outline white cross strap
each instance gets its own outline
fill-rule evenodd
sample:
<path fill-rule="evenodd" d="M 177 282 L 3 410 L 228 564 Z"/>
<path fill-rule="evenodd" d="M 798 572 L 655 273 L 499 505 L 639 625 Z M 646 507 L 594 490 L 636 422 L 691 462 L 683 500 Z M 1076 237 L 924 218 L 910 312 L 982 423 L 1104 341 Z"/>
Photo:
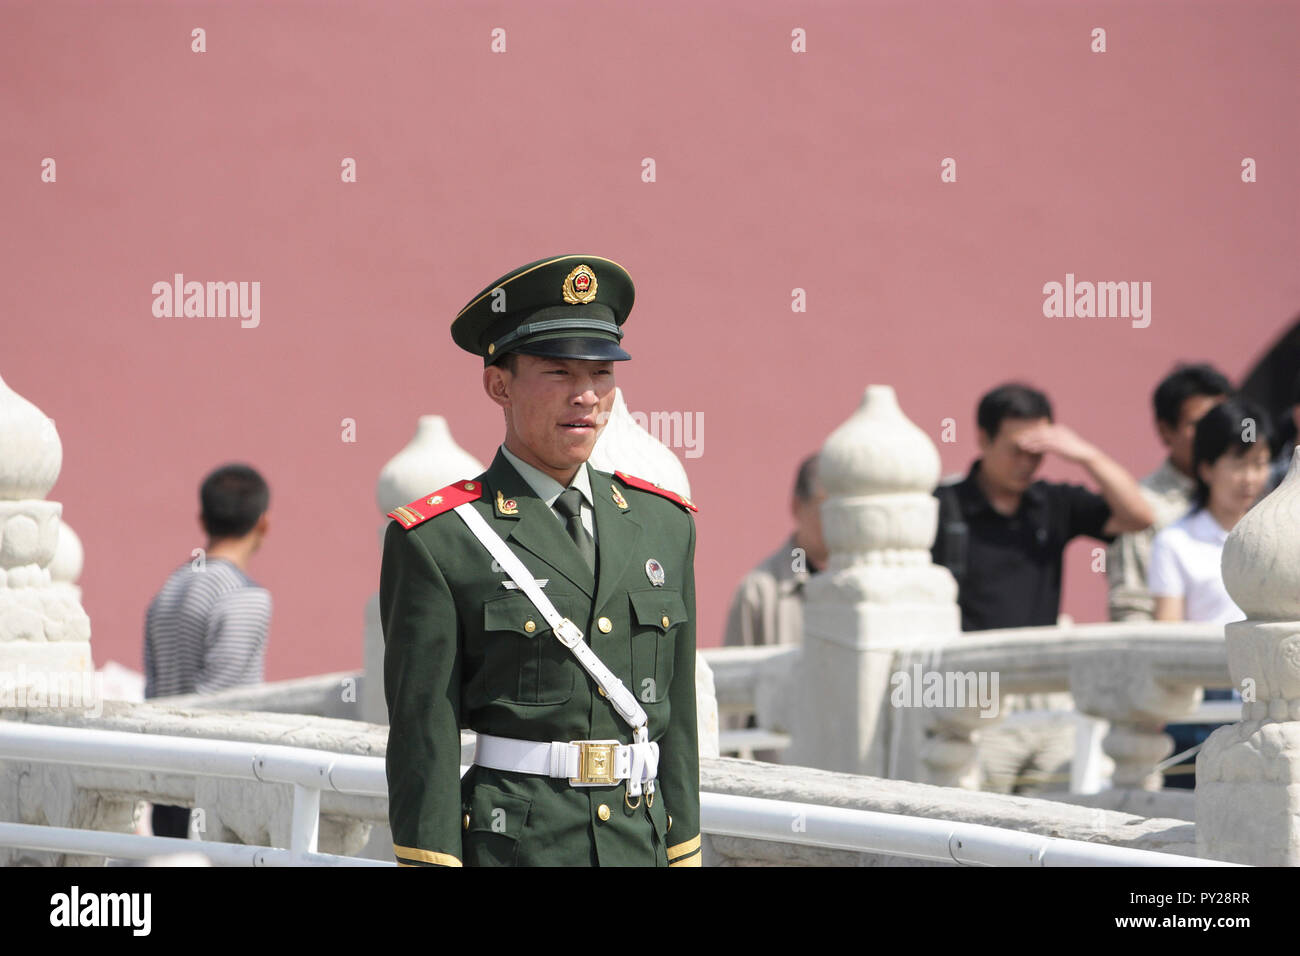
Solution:
<path fill-rule="evenodd" d="M 597 656 L 583 638 L 583 634 L 576 624 L 560 615 L 524 565 L 505 543 L 468 502 L 454 508 L 471 531 L 496 560 L 501 568 L 530 600 L 550 626 L 554 634 L 574 655 L 582 666 L 604 692 L 618 713 L 634 730 L 636 743 L 645 743 L 648 738 L 646 713 L 632 693 Z"/>

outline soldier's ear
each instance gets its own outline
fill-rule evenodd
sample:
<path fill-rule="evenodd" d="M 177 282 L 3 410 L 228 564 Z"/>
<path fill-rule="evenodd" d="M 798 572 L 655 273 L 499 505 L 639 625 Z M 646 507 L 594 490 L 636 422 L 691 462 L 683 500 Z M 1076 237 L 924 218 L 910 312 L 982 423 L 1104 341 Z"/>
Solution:
<path fill-rule="evenodd" d="M 485 392 L 492 401 L 503 408 L 509 407 L 510 401 L 509 375 L 496 365 L 486 366 L 483 373 L 483 384 Z"/>

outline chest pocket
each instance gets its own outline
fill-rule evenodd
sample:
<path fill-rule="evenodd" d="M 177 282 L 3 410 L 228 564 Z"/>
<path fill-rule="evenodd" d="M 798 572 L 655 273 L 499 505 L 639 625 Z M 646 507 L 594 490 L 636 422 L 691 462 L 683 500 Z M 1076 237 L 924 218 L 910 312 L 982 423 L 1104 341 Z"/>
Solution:
<path fill-rule="evenodd" d="M 659 703 L 667 698 L 674 670 L 676 628 L 687 620 L 686 608 L 678 591 L 665 588 L 651 588 L 628 593 L 632 609 L 631 650 L 633 692 L 643 704 Z"/>
<path fill-rule="evenodd" d="M 578 663 L 554 635 L 550 626 L 526 595 L 514 590 L 484 602 L 484 686 L 490 699 L 509 703 L 538 705 L 564 703 L 572 697 Z M 562 615 L 572 616 L 574 595 L 548 591 L 547 596 Z"/>

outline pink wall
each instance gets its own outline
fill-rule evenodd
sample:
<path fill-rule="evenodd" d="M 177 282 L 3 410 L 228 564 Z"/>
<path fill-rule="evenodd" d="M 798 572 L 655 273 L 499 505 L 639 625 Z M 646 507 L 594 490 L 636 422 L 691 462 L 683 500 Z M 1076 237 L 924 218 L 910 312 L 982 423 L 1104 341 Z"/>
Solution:
<path fill-rule="evenodd" d="M 425 412 L 448 415 L 459 443 L 486 461 L 501 437 L 500 417 L 478 387 L 480 361 L 452 346 L 446 326 L 468 297 L 505 270 L 550 253 L 593 252 L 626 264 L 639 288 L 618 378 L 633 408 L 703 414 L 704 455 L 687 461 L 699 514 L 700 643 L 717 644 L 731 588 L 785 533 L 792 468 L 853 410 L 866 383 L 893 383 L 907 414 L 937 439 L 943 417 L 957 419 L 959 443 L 941 446 L 945 473 L 965 468 L 974 453 L 973 406 L 983 389 L 1018 376 L 1048 390 L 1062 419 L 1140 474 L 1158 464 L 1148 394 L 1176 358 L 1209 358 L 1239 376 L 1294 313 L 1300 300 L 1295 55 L 1300 9 L 1272 3 L 726 3 L 51 4 L 19 2 L 0 9 L 0 201 L 4 270 L 0 375 L 57 421 L 66 459 L 53 496 L 86 545 L 85 595 L 97 656 L 139 668 L 143 610 L 168 571 L 198 545 L 196 485 L 207 469 L 229 458 L 252 461 L 272 482 L 272 535 L 250 569 L 276 600 L 268 676 L 279 678 L 361 666 L 362 609 L 379 578 L 374 480 Z M 154 318 L 151 285 L 178 272 L 192 279 L 261 282 L 261 325 L 242 329 L 237 319 Z M 1042 286 L 1070 272 L 1082 279 L 1151 281 L 1153 321 L 1044 318 Z M 1065 609 L 1083 621 L 1102 618 L 1104 586 L 1075 542 Z M 358 159 L 359 183 L 340 183 L 342 158 Z M 1108 53 L 1089 52 L 1091 28 L 1108 30 Z M 1048 478 L 1084 480 L 1078 468 L 1051 463 Z M 506 28 L 508 53 L 489 52 L 492 28 Z M 809 53 L 790 53 L 792 28 L 806 29 Z M 193 27 L 206 27 L 208 52 L 189 52 Z M 792 288 L 807 289 L 808 313 L 791 314 Z M 1259 182 L 1241 183 L 1240 161 L 1257 159 Z M 956 158 L 958 182 L 939 182 L 942 158 Z M 640 182 L 642 158 L 657 160 L 658 182 Z M 44 157 L 57 160 L 57 184 L 39 181 Z M 358 442 L 340 441 L 341 419 L 356 419 Z"/>

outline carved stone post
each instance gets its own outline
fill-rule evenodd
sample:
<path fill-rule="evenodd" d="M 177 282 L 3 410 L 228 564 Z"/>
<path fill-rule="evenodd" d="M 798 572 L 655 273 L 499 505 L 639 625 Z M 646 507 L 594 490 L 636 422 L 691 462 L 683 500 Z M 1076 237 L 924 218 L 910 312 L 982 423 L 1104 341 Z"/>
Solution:
<path fill-rule="evenodd" d="M 828 496 L 822 510 L 824 534 L 830 555 L 827 569 L 806 583 L 804 638 L 794 684 L 797 689 L 792 743 L 785 762 L 834 770 L 972 786 L 978 780 L 971 731 L 980 724 L 953 708 L 908 709 L 891 704 L 891 680 L 910 646 L 957 636 L 961 632 L 955 581 L 947 569 L 932 564 L 930 550 L 936 533 L 938 508 L 933 493 L 941 466 L 933 441 L 903 415 L 891 386 L 871 385 L 857 411 L 826 440 L 819 459 L 819 474 Z"/>
<path fill-rule="evenodd" d="M 1296 454 L 1283 484 L 1250 511 L 1231 532 L 1224 546 L 1222 570 L 1225 587 L 1248 619 L 1225 626 L 1229 671 L 1243 698 L 1243 721 L 1216 729 L 1197 758 L 1196 804 L 1198 853 L 1204 857 L 1262 866 L 1300 865 L 1300 455 Z"/>
<path fill-rule="evenodd" d="M 61 469 L 62 447 L 55 425 L 30 402 L 15 393 L 0 378 L 0 668 L 14 683 L 23 682 L 33 691 L 50 680 L 52 674 L 68 675 L 93 670 L 90 649 L 90 624 L 74 589 L 55 585 L 49 570 L 58 544 L 62 503 L 45 500 Z"/>
<path fill-rule="evenodd" d="M 80 570 L 81 554 L 75 535 L 61 535 L 62 503 L 45 500 L 62 467 L 62 447 L 54 422 L 0 380 L 0 718 L 21 719 L 27 710 L 63 707 L 97 715 L 102 704 L 92 662 L 89 621 L 74 582 Z M 57 826 L 90 827 L 128 832 L 134 827 L 135 803 L 76 787 L 71 769 L 55 765 L 0 762 L 0 820 Z M 0 849 L 0 865 L 27 864 L 85 865 L 102 862 L 101 858 Z"/>

